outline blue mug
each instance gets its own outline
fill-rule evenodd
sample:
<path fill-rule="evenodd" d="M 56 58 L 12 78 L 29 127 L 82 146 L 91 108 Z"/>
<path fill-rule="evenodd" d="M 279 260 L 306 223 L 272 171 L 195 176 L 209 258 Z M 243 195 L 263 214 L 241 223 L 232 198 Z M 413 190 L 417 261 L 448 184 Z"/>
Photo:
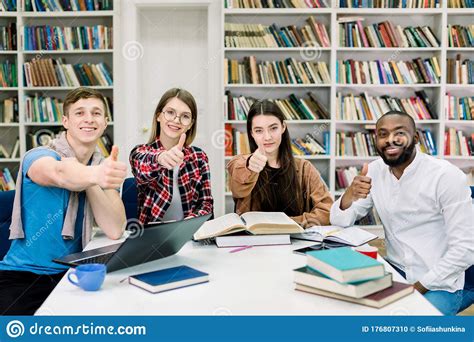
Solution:
<path fill-rule="evenodd" d="M 95 291 L 99 290 L 104 281 L 106 273 L 106 264 L 85 264 L 78 266 L 73 270 L 68 273 L 68 280 L 73 284 L 81 288 L 86 291 Z"/>

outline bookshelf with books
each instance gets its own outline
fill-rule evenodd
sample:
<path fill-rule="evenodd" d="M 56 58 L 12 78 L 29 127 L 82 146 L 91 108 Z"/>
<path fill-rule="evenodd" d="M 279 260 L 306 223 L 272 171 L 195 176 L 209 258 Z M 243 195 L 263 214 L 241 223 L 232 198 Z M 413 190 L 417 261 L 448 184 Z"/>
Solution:
<path fill-rule="evenodd" d="M 333 195 L 340 196 L 343 190 L 338 184 L 336 170 L 352 167 L 359 168 L 365 163 L 377 159 L 377 155 L 364 150 L 362 155 L 339 154 L 337 143 L 342 134 L 358 133 L 359 142 L 367 142 L 365 134 L 370 132 L 380 115 L 390 109 L 402 109 L 414 117 L 422 139 L 421 150 L 450 161 L 468 173 L 474 168 L 473 157 L 468 155 L 445 155 L 445 135 L 453 128 L 469 141 L 474 127 L 474 108 L 473 85 L 467 79 L 474 57 L 471 37 L 474 13 L 470 1 L 458 0 L 409 1 L 387 0 L 374 1 L 342 0 L 328 1 L 327 6 L 319 6 L 313 1 L 284 1 L 228 0 L 224 2 L 222 25 L 224 89 L 222 93 L 225 112 L 222 120 L 229 128 L 245 133 L 246 112 L 255 99 L 271 98 L 286 112 L 288 127 L 293 138 L 304 138 L 307 131 L 329 132 L 329 154 L 312 161 L 321 173 Z M 300 62 L 326 62 L 330 83 L 294 82 L 267 82 L 272 84 L 259 84 L 264 82 L 252 82 L 251 74 L 248 83 L 232 83 L 232 69 L 226 69 L 230 60 L 247 61 L 250 67 L 250 56 L 254 56 L 254 69 L 262 61 L 283 61 L 290 58 Z M 299 45 L 295 32 L 301 32 L 309 22 L 308 17 L 324 26 L 329 38 L 329 45 L 307 43 Z M 309 93 L 313 94 L 330 115 L 312 117 L 298 111 L 300 102 L 310 100 Z M 467 82 L 448 80 L 448 59 L 459 60 L 459 71 L 466 71 Z M 234 34 L 228 23 L 240 26 L 244 41 L 240 47 L 228 43 Z M 450 44 L 448 32 L 455 25 L 456 38 L 462 35 L 459 44 Z M 234 210 L 231 195 L 226 186 L 226 213 Z M 259 37 L 260 45 L 244 40 L 252 37 Z M 283 44 L 274 44 L 276 33 L 281 37 Z M 227 163 L 233 151 L 224 158 Z"/>
<path fill-rule="evenodd" d="M 228 148 L 225 159 L 226 166 L 232 155 L 247 150 L 249 144 L 240 143 L 246 136 L 246 116 L 248 109 L 255 100 L 270 99 L 278 105 L 286 117 L 289 131 L 292 138 L 292 146 L 295 156 L 307 159 L 317 167 L 329 188 L 330 181 L 330 151 L 325 149 L 329 143 L 330 138 L 331 56 L 331 14 L 322 1 L 317 1 L 314 5 L 321 8 L 309 8 L 305 2 L 292 2 L 295 7 L 286 9 L 278 8 L 280 1 L 255 3 L 255 9 L 244 9 L 245 2 L 233 1 L 233 8 L 224 8 L 224 71 L 228 71 L 224 78 L 224 121 L 228 132 L 226 136 L 234 148 Z M 225 200 L 225 213 L 234 211 L 232 197 L 226 185 Z M 238 64 L 242 65 L 239 70 Z"/>
<path fill-rule="evenodd" d="M 119 2 L 115 0 L 55 0 L 44 2 L 25 0 L 18 1 L 18 11 L 1 12 L 6 5 L 17 1 L 7 0 L 0 3 L 0 31 L 7 28 L 0 42 L 0 102 L 0 142 L 11 156 L 16 146 L 17 153 L 8 159 L 0 157 L 0 170 L 7 166 L 15 178 L 17 173 L 20 159 L 26 151 L 38 145 L 48 143 L 62 128 L 62 103 L 67 92 L 80 85 L 90 86 L 101 91 L 107 99 L 107 114 L 109 122 L 106 132 L 98 147 L 106 155 L 114 137 L 113 109 L 115 68 L 118 53 L 114 45 L 118 34 L 117 25 Z M 11 40 L 4 37 L 14 37 L 15 45 Z M 3 39 L 9 43 L 4 44 Z"/>

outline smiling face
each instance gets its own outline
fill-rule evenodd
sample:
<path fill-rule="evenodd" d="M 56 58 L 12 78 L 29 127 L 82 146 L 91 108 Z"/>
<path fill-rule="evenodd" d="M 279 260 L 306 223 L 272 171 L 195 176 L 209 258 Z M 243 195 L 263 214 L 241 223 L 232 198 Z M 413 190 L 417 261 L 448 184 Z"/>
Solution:
<path fill-rule="evenodd" d="M 258 147 L 263 149 L 267 155 L 277 155 L 282 140 L 282 136 L 286 129 L 286 125 L 273 115 L 255 115 L 252 121 L 252 127 L 251 134 L 256 143 Z"/>
<path fill-rule="evenodd" d="M 402 165 L 408 161 L 414 154 L 415 147 L 419 138 L 412 121 L 406 115 L 388 115 L 383 117 L 377 122 L 376 131 L 376 147 L 377 151 L 387 165 L 394 167 Z"/>
<path fill-rule="evenodd" d="M 102 135 L 107 127 L 107 123 L 103 101 L 97 98 L 83 98 L 70 105 L 62 120 L 63 121 L 63 125 L 67 130 L 68 137 L 84 145 L 90 145 L 95 144 Z"/>
<path fill-rule="evenodd" d="M 164 107 L 161 113 L 158 114 L 157 120 L 160 125 L 160 137 L 166 136 L 168 138 L 172 140 L 179 139 L 182 133 L 186 133 L 193 125 L 191 110 L 188 105 L 181 100 L 176 97 L 169 100 Z M 192 119 L 190 123 L 186 124 L 188 119 Z M 173 120 L 168 120 L 174 115 L 175 116 Z M 185 124 L 181 123 L 184 122 Z"/>

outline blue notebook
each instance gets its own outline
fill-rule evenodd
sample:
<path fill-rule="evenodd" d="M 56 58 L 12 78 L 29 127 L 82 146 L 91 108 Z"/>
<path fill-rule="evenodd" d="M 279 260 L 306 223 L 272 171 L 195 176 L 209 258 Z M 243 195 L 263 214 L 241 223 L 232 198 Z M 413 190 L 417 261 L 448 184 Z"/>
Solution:
<path fill-rule="evenodd" d="M 152 293 L 162 292 L 202 283 L 209 281 L 209 274 L 200 271 L 185 265 L 169 268 L 155 271 L 136 275 L 129 277 L 129 283 L 142 288 Z"/>
<path fill-rule="evenodd" d="M 384 276 L 385 272 L 383 264 L 376 260 L 353 250 L 349 246 L 340 248 L 317 251 L 311 251 L 306 253 L 308 266 L 322 273 L 330 278 L 338 281 L 342 283 L 350 283 L 378 278 Z"/>

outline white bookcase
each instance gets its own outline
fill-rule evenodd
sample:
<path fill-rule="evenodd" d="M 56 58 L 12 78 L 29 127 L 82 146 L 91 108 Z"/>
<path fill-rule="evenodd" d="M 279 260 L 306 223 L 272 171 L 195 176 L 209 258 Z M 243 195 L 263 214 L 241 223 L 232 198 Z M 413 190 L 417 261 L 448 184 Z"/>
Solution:
<path fill-rule="evenodd" d="M 371 95 L 388 95 L 400 97 L 413 96 L 415 90 L 425 90 L 438 116 L 436 120 L 417 120 L 418 128 L 430 128 L 436 141 L 439 158 L 444 158 L 463 168 L 474 167 L 474 157 L 454 157 L 444 156 L 444 131 L 450 127 L 454 127 L 466 133 L 472 133 L 474 129 L 474 121 L 449 121 L 445 118 L 444 97 L 446 90 L 457 96 L 474 96 L 474 85 L 446 85 L 446 58 L 461 53 L 463 58 L 474 59 L 474 48 L 448 48 L 447 33 L 447 25 L 455 23 L 465 25 L 474 23 L 474 9 L 448 9 L 446 1 L 442 1 L 442 7 L 435 9 L 358 9 L 338 8 L 338 1 L 333 0 L 329 9 L 223 9 L 221 22 L 262 24 L 267 25 L 275 23 L 280 27 L 290 25 L 301 26 L 310 15 L 326 25 L 331 39 L 331 47 L 318 49 L 319 60 L 327 61 L 331 76 L 331 83 L 326 85 L 225 85 L 221 95 L 230 90 L 234 96 L 252 96 L 256 98 L 283 98 L 292 93 L 303 95 L 309 91 L 313 92 L 331 113 L 331 119 L 317 121 L 307 120 L 287 122 L 292 137 L 297 137 L 309 132 L 328 130 L 330 134 L 330 155 L 326 156 L 307 157 L 317 168 L 327 183 L 330 191 L 336 197 L 341 195 L 341 191 L 336 191 L 336 180 L 335 171 L 337 167 L 360 166 L 365 162 L 370 162 L 378 157 L 354 157 L 336 156 L 335 151 L 335 143 L 336 131 L 364 131 L 364 125 L 376 123 L 373 121 L 359 121 L 335 120 L 336 96 L 337 92 L 359 94 L 366 90 Z M 441 84 L 387 85 L 336 84 L 336 61 L 345 59 L 364 60 L 386 59 L 409 60 L 419 57 L 425 58 L 436 56 L 441 65 L 442 75 Z M 441 48 L 355 48 L 339 47 L 338 34 L 338 17 L 363 17 L 365 25 L 389 20 L 404 27 L 409 25 L 416 26 L 429 25 L 441 42 Z M 305 48 L 224 48 L 224 57 L 230 59 L 239 59 L 245 56 L 254 55 L 260 60 L 278 60 L 291 57 L 301 61 L 304 53 L 312 53 Z M 225 212 L 232 212 L 234 207 L 231 193 L 226 191 L 224 199 L 215 199 L 226 201 Z M 246 130 L 245 122 L 229 121 L 225 118 L 222 123 L 230 123 L 235 128 L 242 131 Z M 222 27 L 222 46 L 224 46 L 224 27 Z M 224 156 L 226 163 L 231 159 Z"/>
<path fill-rule="evenodd" d="M 0 51 L 0 62 L 7 59 L 15 60 L 17 65 L 18 87 L 12 88 L 0 88 L 0 100 L 10 97 L 18 97 L 18 123 L 0 123 L 0 144 L 4 145 L 9 153 L 18 136 L 20 140 L 20 158 L 0 159 L 0 170 L 7 166 L 15 178 L 16 176 L 21 158 L 30 147 L 28 141 L 28 134 L 44 128 L 50 129 L 54 131 L 61 129 L 62 123 L 27 122 L 25 115 L 25 96 L 38 94 L 55 97 L 63 100 L 66 93 L 74 87 L 27 87 L 23 79 L 23 64 L 34 58 L 63 58 L 68 64 L 85 63 L 89 62 L 94 63 L 104 62 L 111 69 L 113 81 L 116 80 L 117 51 L 118 33 L 119 0 L 113 0 L 113 10 L 107 11 L 39 12 L 27 12 L 23 10 L 23 1 L 18 0 L 18 7 L 16 12 L 0 12 L 0 25 L 4 25 L 10 22 L 15 22 L 17 27 L 17 51 Z M 52 51 L 47 50 L 31 51 L 25 51 L 23 41 L 23 27 L 31 25 L 74 26 L 99 25 L 105 25 L 113 28 L 114 49 L 96 50 Z M 114 101 L 114 87 L 92 86 Z M 113 141 L 114 131 L 114 122 L 109 122 L 106 132 Z"/>

